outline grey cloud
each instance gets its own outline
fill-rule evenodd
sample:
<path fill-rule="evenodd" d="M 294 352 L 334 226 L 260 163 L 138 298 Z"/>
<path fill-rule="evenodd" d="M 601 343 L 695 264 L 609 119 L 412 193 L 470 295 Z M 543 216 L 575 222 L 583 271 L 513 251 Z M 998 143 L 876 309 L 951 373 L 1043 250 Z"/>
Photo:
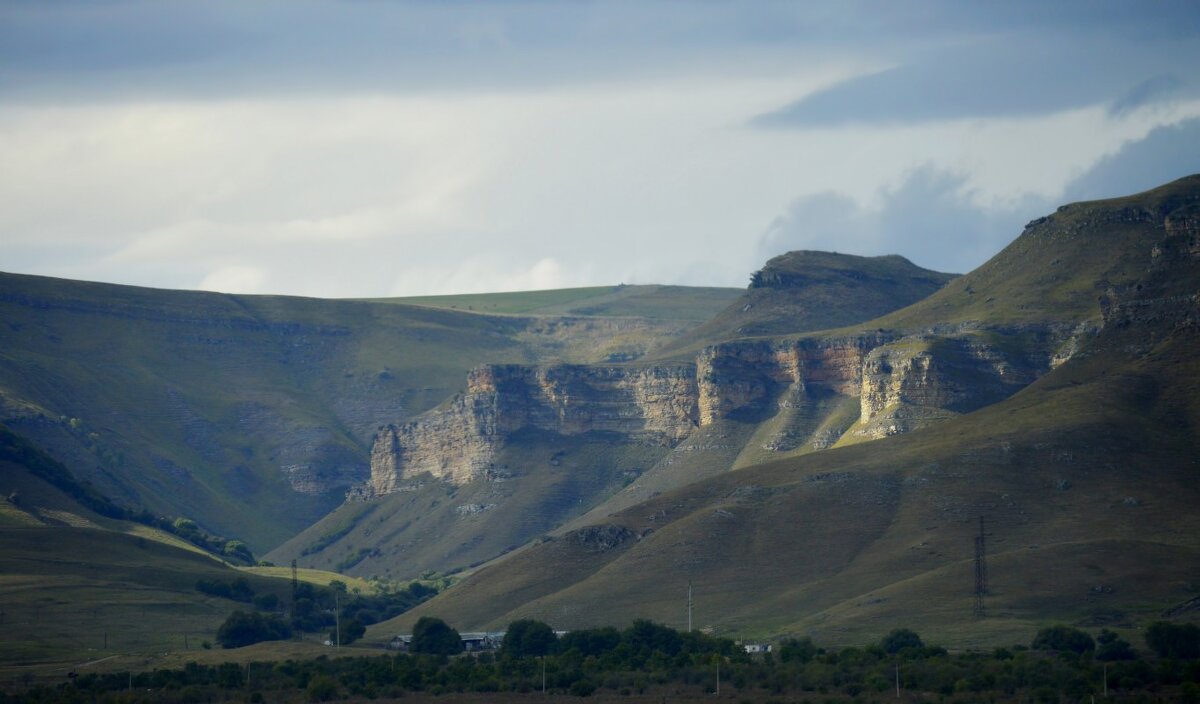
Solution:
<path fill-rule="evenodd" d="M 1116 117 L 1171 94 L 1195 94 L 1195 86 L 1162 72 L 1176 65 L 1200 65 L 1200 42 L 1189 40 L 1167 40 L 1149 50 L 1140 42 L 1115 41 L 1103 36 L 1061 37 L 1057 36 L 1013 37 L 1004 36 L 933 51 L 885 71 L 851 79 L 812 94 L 779 109 L 755 117 L 750 124 L 760 127 L 814 127 L 844 124 L 897 124 L 978 117 L 1035 115 L 1115 101 L 1110 113 Z"/>
<path fill-rule="evenodd" d="M 973 202 L 967 176 L 926 166 L 913 171 L 897 187 L 880 192 L 880 207 L 866 209 L 854 200 L 835 193 L 822 193 L 798 198 L 765 232 L 759 242 L 759 259 L 763 261 L 781 252 L 798 249 L 824 249 L 864 255 L 900 254 L 920 265 L 938 270 L 964 272 L 977 267 L 1018 235 L 1027 221 L 1051 212 L 1062 203 L 1122 196 L 1146 190 L 1200 170 L 1200 119 L 1191 119 L 1174 125 L 1155 128 L 1143 139 L 1127 143 L 1117 153 L 1101 159 L 1067 186 L 1061 198 L 1029 197 L 1002 207 L 984 207 Z"/>
<path fill-rule="evenodd" d="M 997 38 L 1011 46 L 1001 58 L 1019 65 L 996 80 L 1010 82 L 1000 97 L 1014 98 L 1027 63 L 1020 62 L 1040 37 L 1043 45 L 1071 47 L 1070 38 L 1085 32 L 1094 39 L 1080 56 L 1112 54 L 1111 35 L 1158 56 L 1176 51 L 1181 66 L 1197 55 L 1186 47 L 1196 36 L 1194 4 L 1162 1 L 1149 13 L 1139 3 L 1046 2 L 1021 1 L 994 5 L 935 0 L 888 4 L 823 0 L 801 3 L 787 1 L 682 3 L 649 0 L 636 3 L 561 3 L 530 0 L 367 2 L 334 2 L 330 0 L 165 2 L 146 0 L 98 0 L 94 2 L 0 3 L 0 88 L 9 100 L 89 100 L 136 95 L 197 97 L 270 93 L 371 91 L 391 92 L 413 87 L 457 88 L 551 85 L 630 75 L 741 70 L 751 55 L 777 71 L 784 66 L 865 56 L 909 58 L 911 46 L 959 46 Z M 906 99 L 905 88 L 923 89 L 925 83 L 950 80 L 977 109 L 993 109 L 997 101 L 963 77 L 939 73 L 938 58 L 878 79 L 869 78 L 794 107 L 793 120 L 835 121 L 839 111 L 865 109 L 869 120 L 873 108 L 853 96 L 868 92 L 899 101 L 900 120 L 921 116 L 921 106 Z M 1165 71 L 1160 66 L 1147 73 L 1128 76 L 1124 87 Z M 1078 59 L 1064 50 L 1043 71 Z M 934 92 L 928 109 L 945 110 Z"/>

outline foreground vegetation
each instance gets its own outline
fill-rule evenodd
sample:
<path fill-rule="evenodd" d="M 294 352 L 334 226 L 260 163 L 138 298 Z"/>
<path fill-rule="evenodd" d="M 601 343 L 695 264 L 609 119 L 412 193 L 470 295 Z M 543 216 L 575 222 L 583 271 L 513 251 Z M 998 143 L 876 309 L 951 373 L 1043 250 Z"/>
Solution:
<path fill-rule="evenodd" d="M 270 663 L 204 665 L 189 662 L 183 669 L 73 675 L 67 683 L 0 695 L 0 702 L 82 702 L 318 701 L 407 697 L 415 694 L 453 699 L 481 694 L 508 700 L 523 694 L 631 697 L 648 694 L 689 698 L 712 693 L 743 700 L 874 701 L 900 696 L 909 701 L 970 702 L 978 701 L 1071 702 L 1106 696 L 1117 701 L 1200 701 L 1200 629 L 1193 625 L 1153 624 L 1144 634 L 1148 651 L 1139 651 L 1115 633 L 1102 630 L 1098 642 L 1090 634 L 1063 625 L 1043 629 L 1029 646 L 951 653 L 938 646 L 928 646 L 911 630 L 897 629 L 875 644 L 825 651 L 806 638 L 784 640 L 773 653 L 752 656 L 732 640 L 678 631 L 642 619 L 623 630 L 609 628 L 575 631 L 557 639 L 544 623 L 517 621 L 499 651 L 468 655 L 411 653 Z"/>

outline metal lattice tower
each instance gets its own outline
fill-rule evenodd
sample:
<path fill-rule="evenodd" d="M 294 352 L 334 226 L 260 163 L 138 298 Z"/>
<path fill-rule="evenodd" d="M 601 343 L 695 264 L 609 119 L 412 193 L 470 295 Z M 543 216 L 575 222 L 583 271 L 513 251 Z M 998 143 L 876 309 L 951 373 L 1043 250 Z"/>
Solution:
<path fill-rule="evenodd" d="M 975 553 L 974 568 L 975 584 L 974 617 L 979 618 L 985 617 L 984 597 L 988 593 L 987 580 L 986 553 L 986 545 L 984 517 L 980 515 L 979 533 L 975 538 Z"/>

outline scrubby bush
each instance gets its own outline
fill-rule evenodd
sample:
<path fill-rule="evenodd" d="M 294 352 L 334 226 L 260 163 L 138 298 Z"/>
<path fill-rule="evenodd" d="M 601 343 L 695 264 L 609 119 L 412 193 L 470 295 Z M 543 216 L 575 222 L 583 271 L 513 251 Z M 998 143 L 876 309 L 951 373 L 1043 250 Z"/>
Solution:
<path fill-rule="evenodd" d="M 1083 653 L 1095 650 L 1095 640 L 1084 631 L 1064 625 L 1056 625 L 1039 630 L 1031 645 L 1033 650 L 1047 650 L 1063 652 Z"/>
<path fill-rule="evenodd" d="M 1200 657 L 1200 628 L 1194 624 L 1173 624 L 1163 621 L 1151 623 L 1147 628 L 1145 634 L 1145 640 L 1148 647 L 1160 657 L 1165 658 L 1192 659 Z"/>

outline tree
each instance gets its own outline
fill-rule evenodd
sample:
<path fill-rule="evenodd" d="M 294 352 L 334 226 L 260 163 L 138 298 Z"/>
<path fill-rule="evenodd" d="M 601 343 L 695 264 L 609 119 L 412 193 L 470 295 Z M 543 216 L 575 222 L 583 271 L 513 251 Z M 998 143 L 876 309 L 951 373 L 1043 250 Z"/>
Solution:
<path fill-rule="evenodd" d="M 239 610 L 232 613 L 217 631 L 217 641 L 225 648 L 236 648 L 264 641 L 288 639 L 291 635 L 291 628 L 284 621 L 274 614 L 268 615 L 252 612 L 244 612 Z"/>
<path fill-rule="evenodd" d="M 439 618 L 424 616 L 419 619 L 414 626 L 410 648 L 413 652 L 431 654 L 454 654 L 463 651 L 463 644 L 459 633 Z"/>
<path fill-rule="evenodd" d="M 1129 642 L 1119 637 L 1117 633 L 1107 629 L 1103 629 L 1097 638 L 1098 645 L 1095 659 L 1105 661 L 1123 661 L 1136 659 L 1136 653 Z"/>
<path fill-rule="evenodd" d="M 556 635 L 550 626 L 540 621 L 525 619 L 510 623 L 504 637 L 501 647 L 504 652 L 517 657 L 546 655 L 552 653 L 558 640 Z"/>
<path fill-rule="evenodd" d="M 806 663 L 812 660 L 817 653 L 817 649 L 811 638 L 806 637 L 801 639 L 792 638 L 784 640 L 780 645 L 780 660 L 785 663 L 794 661 L 800 663 Z"/>
<path fill-rule="evenodd" d="M 1031 645 L 1032 650 L 1047 650 L 1065 652 L 1083 653 L 1093 651 L 1095 647 L 1095 642 L 1091 636 L 1085 632 L 1065 625 L 1057 625 L 1039 630 Z"/>
<path fill-rule="evenodd" d="M 330 632 L 329 637 L 330 642 L 346 645 L 351 643 L 359 639 L 365 634 L 366 626 L 361 622 L 355 619 L 351 619 L 341 624 L 340 633 L 340 639 L 337 629 Z"/>
<path fill-rule="evenodd" d="M 890 654 L 895 654 L 906 648 L 923 648 L 924 644 L 917 633 L 909 629 L 902 628 L 893 630 L 881 640 L 880 646 L 884 651 Z"/>
<path fill-rule="evenodd" d="M 1194 624 L 1184 624 L 1176 625 L 1161 620 L 1148 625 L 1145 634 L 1146 645 L 1160 657 L 1165 658 L 1194 659 L 1200 657 L 1200 627 Z"/>
<path fill-rule="evenodd" d="M 650 652 L 656 651 L 673 656 L 681 650 L 682 642 L 679 633 L 673 629 L 644 619 L 638 619 L 622 633 L 622 640 L 635 650 L 644 649 Z"/>

